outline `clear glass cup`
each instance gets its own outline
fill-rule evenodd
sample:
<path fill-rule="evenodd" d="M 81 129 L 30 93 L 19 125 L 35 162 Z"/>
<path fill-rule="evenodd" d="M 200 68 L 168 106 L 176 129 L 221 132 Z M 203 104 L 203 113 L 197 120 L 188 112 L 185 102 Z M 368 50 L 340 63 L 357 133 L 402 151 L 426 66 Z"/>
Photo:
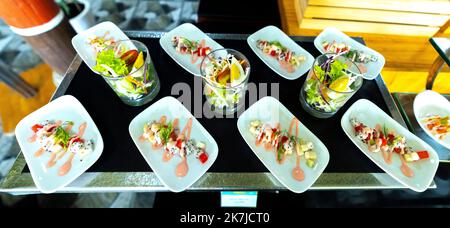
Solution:
<path fill-rule="evenodd" d="M 105 50 L 110 49 L 114 50 L 115 55 L 118 59 L 130 50 L 137 50 L 138 53 L 142 53 L 143 59 L 140 59 L 144 62 L 133 67 L 126 75 L 111 75 L 111 73 L 97 72 L 96 73 L 100 74 L 124 103 L 131 106 L 140 106 L 149 102 L 155 98 L 159 92 L 160 88 L 159 78 L 158 77 L 155 68 L 151 59 L 149 51 L 145 44 L 139 41 L 133 40 L 123 40 L 117 42 L 113 45 L 106 48 Z M 135 62 L 138 62 L 139 56 Z"/>
<path fill-rule="evenodd" d="M 345 57 L 339 55 L 326 53 L 320 56 L 315 59 L 313 66 L 310 70 L 300 92 L 300 102 L 304 110 L 313 116 L 320 118 L 328 118 L 332 116 L 359 90 L 363 83 L 361 72 L 356 63 Z M 332 67 L 326 63 L 337 64 Z M 342 64 L 333 63 L 335 60 Z M 338 69 L 340 64 L 342 70 L 335 70 Z M 330 72 L 327 74 L 323 72 Z"/>
<path fill-rule="evenodd" d="M 238 110 L 241 109 L 244 104 L 245 94 L 247 88 L 248 80 L 250 73 L 250 64 L 247 58 L 241 53 L 232 49 L 217 49 L 206 56 L 202 61 L 200 67 L 201 75 L 203 79 L 204 89 L 204 94 L 212 110 L 215 112 L 227 115 L 228 114 L 232 114 Z M 230 60 L 232 55 L 242 67 L 238 77 L 232 75 L 238 75 L 231 72 L 237 72 L 237 68 L 233 67 L 229 67 L 229 75 L 223 74 L 224 76 L 218 81 L 215 73 L 214 73 L 217 68 L 217 64 L 221 64 L 225 58 L 226 59 Z M 227 81 L 227 76 L 230 79 Z"/>

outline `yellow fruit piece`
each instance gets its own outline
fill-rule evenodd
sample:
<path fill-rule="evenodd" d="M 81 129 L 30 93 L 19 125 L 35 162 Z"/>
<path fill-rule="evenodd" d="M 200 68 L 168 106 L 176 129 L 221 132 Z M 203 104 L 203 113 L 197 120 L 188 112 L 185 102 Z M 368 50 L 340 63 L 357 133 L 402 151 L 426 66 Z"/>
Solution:
<path fill-rule="evenodd" d="M 240 71 L 239 66 L 235 63 L 234 62 L 231 66 L 231 71 L 230 73 L 231 77 L 231 81 L 232 81 L 236 80 L 240 78 Z"/>
<path fill-rule="evenodd" d="M 348 85 L 349 81 L 349 77 L 345 76 L 341 77 L 332 82 L 329 88 L 335 91 L 340 92 L 346 92 L 347 90 Z"/>
<path fill-rule="evenodd" d="M 133 65 L 133 68 L 138 69 L 143 66 L 144 62 L 144 59 L 142 51 L 141 51 L 138 56 L 136 60 Z"/>

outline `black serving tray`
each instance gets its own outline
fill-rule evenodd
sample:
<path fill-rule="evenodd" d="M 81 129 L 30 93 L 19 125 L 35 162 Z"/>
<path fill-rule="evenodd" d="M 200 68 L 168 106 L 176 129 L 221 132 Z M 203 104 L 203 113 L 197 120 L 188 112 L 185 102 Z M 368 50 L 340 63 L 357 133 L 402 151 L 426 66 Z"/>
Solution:
<path fill-rule="evenodd" d="M 147 45 L 159 77 L 161 85 L 161 89 L 155 100 L 141 107 L 133 107 L 125 105 L 101 77 L 92 72 L 83 62 L 73 78 L 64 93 L 75 96 L 84 106 L 90 114 L 101 132 L 104 142 L 104 151 L 100 158 L 87 172 L 147 172 L 151 170 L 134 144 L 129 134 L 128 127 L 133 118 L 160 98 L 173 95 L 176 99 L 180 94 L 171 94 L 172 86 L 176 83 L 182 82 L 190 85 L 193 105 L 194 80 L 200 80 L 186 71 L 167 55 L 160 46 L 158 36 L 142 38 L 134 37 Z M 217 34 L 211 36 L 222 46 L 235 49 L 241 52 L 249 59 L 251 66 L 251 72 L 249 82 L 257 83 L 279 83 L 279 99 L 293 114 L 317 136 L 321 139 L 330 152 L 330 160 L 325 172 L 332 173 L 380 173 L 384 172 L 372 162 L 350 141 L 341 128 L 340 121 L 343 114 L 356 100 L 364 98 L 370 100 L 391 116 L 387 103 L 393 101 L 380 77 L 375 80 L 365 80 L 362 87 L 334 117 L 327 119 L 319 119 L 311 116 L 302 109 L 299 99 L 299 93 L 305 79 L 306 74 L 298 79 L 293 81 L 282 78 L 274 72 L 259 59 L 248 46 L 245 35 L 225 35 Z M 208 172 L 269 172 L 254 154 L 239 134 L 237 127 L 237 117 L 216 119 L 198 118 L 199 122 L 206 128 L 215 139 L 219 147 L 219 156 Z M 320 54 L 313 44 L 314 37 L 297 37 L 293 39 L 314 56 Z M 267 95 L 271 95 L 269 84 Z M 196 90 L 203 90 L 199 86 Z M 363 42 L 361 38 L 356 40 Z M 132 31 L 129 35 L 133 37 Z"/>

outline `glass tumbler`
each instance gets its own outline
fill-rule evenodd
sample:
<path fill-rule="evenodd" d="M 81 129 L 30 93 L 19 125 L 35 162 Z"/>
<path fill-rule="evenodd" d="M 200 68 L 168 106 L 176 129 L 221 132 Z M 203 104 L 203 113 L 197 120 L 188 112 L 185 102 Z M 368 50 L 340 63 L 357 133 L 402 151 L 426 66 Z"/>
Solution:
<path fill-rule="evenodd" d="M 140 106 L 149 102 L 155 98 L 159 92 L 160 88 L 159 80 L 148 49 L 142 42 L 134 40 L 124 40 L 116 42 L 112 45 L 107 47 L 105 50 L 110 49 L 114 50 L 115 60 L 123 59 L 127 59 L 126 53 L 135 52 L 132 50 L 136 50 L 139 53 L 130 70 L 124 72 L 112 73 L 113 70 L 105 71 L 104 67 L 102 71 L 97 71 L 96 73 L 100 74 L 113 90 L 125 104 L 132 106 Z"/>
<path fill-rule="evenodd" d="M 304 110 L 313 116 L 320 118 L 328 118 L 332 116 L 359 90 L 363 83 L 363 79 L 360 70 L 356 64 L 346 57 L 334 54 L 323 54 L 316 58 L 312 67 L 309 72 L 300 92 L 300 102 Z"/>
<path fill-rule="evenodd" d="M 204 94 L 212 110 L 217 113 L 226 114 L 232 114 L 238 110 L 241 109 L 244 104 L 245 93 L 247 88 L 248 80 L 250 73 L 250 64 L 247 58 L 241 53 L 232 49 L 218 49 L 205 56 L 200 65 L 201 77 L 203 78 Z"/>

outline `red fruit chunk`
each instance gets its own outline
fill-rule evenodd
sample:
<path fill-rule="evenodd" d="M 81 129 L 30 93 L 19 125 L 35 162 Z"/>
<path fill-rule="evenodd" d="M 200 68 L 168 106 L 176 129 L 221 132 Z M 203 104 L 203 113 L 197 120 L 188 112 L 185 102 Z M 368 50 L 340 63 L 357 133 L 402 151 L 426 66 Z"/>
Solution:
<path fill-rule="evenodd" d="M 32 129 L 32 131 L 36 133 L 38 131 L 43 128 L 43 126 L 39 124 L 34 124 L 36 125 L 33 125 L 31 129 Z"/>
<path fill-rule="evenodd" d="M 177 146 L 180 150 L 182 146 L 182 142 L 184 142 L 180 139 L 178 139 L 176 143 L 176 148 Z"/>
<path fill-rule="evenodd" d="M 208 159 L 208 155 L 204 152 L 203 152 L 199 155 L 199 159 L 202 164 L 206 163 L 206 162 Z"/>
<path fill-rule="evenodd" d="M 424 159 L 429 158 L 429 154 L 428 151 L 417 151 L 417 153 L 420 159 Z"/>
<path fill-rule="evenodd" d="M 355 132 L 359 132 L 362 131 L 363 127 L 362 125 L 359 125 L 354 127 Z"/>
<path fill-rule="evenodd" d="M 387 145 L 387 141 L 384 137 L 380 139 L 382 140 L 382 142 L 381 146 L 386 146 Z"/>

